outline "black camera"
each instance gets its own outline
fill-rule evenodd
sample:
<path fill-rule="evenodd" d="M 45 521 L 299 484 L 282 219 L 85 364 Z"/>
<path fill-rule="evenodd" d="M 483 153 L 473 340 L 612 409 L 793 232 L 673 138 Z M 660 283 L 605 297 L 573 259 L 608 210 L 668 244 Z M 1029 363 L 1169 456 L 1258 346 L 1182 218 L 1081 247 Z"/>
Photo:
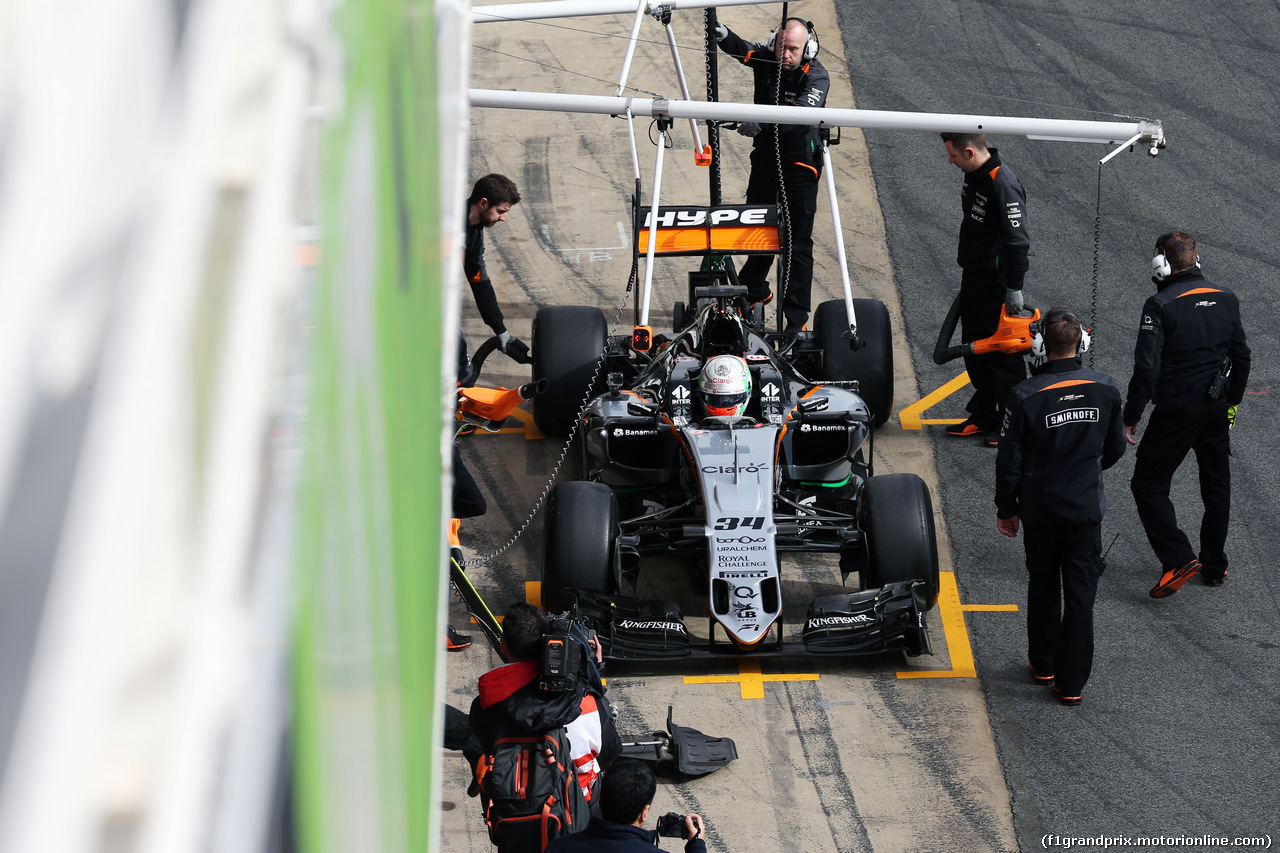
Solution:
<path fill-rule="evenodd" d="M 660 837 L 683 839 L 688 839 L 686 823 L 686 816 L 674 812 L 670 812 L 659 817 L 657 821 L 657 832 Z M 694 823 L 696 829 L 702 829 L 696 817 Z"/>
<path fill-rule="evenodd" d="M 542 674 L 539 680 L 539 689 L 548 692 L 565 692 L 573 689 L 579 680 L 583 680 L 603 693 L 603 686 L 600 680 L 600 667 L 589 644 L 595 633 L 581 617 L 560 615 L 549 617 L 552 630 L 542 637 Z"/>

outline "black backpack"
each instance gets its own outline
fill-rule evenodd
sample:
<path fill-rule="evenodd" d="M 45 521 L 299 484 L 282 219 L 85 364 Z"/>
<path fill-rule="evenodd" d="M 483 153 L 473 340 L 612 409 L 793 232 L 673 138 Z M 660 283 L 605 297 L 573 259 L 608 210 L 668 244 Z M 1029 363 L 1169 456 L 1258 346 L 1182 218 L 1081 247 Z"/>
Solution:
<path fill-rule="evenodd" d="M 491 840 L 503 853 L 539 853 L 555 838 L 585 829 L 590 817 L 589 806 L 581 788 L 570 752 L 566 731 L 563 726 L 542 735 L 502 736 L 495 739 L 492 749 L 476 766 L 476 779 L 484 804 L 486 822 Z"/>

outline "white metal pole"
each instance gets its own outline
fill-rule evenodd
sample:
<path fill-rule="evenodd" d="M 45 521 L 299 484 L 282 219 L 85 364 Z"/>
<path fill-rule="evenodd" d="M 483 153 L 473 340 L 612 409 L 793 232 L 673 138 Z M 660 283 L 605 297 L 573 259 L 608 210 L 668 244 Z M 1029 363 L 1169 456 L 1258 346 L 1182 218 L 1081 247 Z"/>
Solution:
<path fill-rule="evenodd" d="M 1138 133 L 1099 160 L 1099 165 L 1104 165 L 1131 145 L 1135 143 L 1142 138 L 1142 134 Z"/>
<path fill-rule="evenodd" d="M 683 97 L 687 101 L 692 100 L 679 53 L 673 29 L 668 21 L 664 27 L 666 32 L 669 46 Z M 695 162 L 701 165 L 708 165 L 702 161 L 703 145 L 696 119 L 690 118 L 689 123 L 691 134 L 694 140 Z"/>
<path fill-rule="evenodd" d="M 822 146 L 823 160 L 836 240 L 837 257 L 841 278 L 849 327 L 856 337 L 857 326 L 851 291 L 851 286 L 847 268 L 846 251 L 836 191 L 833 168 L 829 151 L 829 145 L 824 142 Z"/>
<path fill-rule="evenodd" d="M 639 30 L 646 12 L 646 0 L 639 0 L 635 12 L 635 17 L 626 52 L 618 86 L 615 93 L 616 96 L 621 96 L 625 90 L 626 84 L 637 43 Z"/>
<path fill-rule="evenodd" d="M 628 136 L 630 147 L 630 151 L 633 165 L 634 179 L 639 180 L 641 176 L 636 143 L 635 139 L 634 118 L 630 111 L 627 111 L 626 116 L 629 132 Z"/>
<path fill-rule="evenodd" d="M 692 118 L 719 121 L 749 121 L 830 127 L 834 126 L 942 132 L 967 132 L 1047 138 L 1068 142 L 1122 143 L 1137 134 L 1142 140 L 1163 141 L 1162 124 L 1156 120 L 1094 121 L 933 113 L 903 112 L 691 101 L 675 101 L 659 98 L 617 97 L 472 89 L 469 94 L 472 106 L 481 107 L 621 115 L 629 110 L 637 116 L 668 116 L 674 119 Z"/>
<path fill-rule="evenodd" d="M 655 255 L 659 205 L 665 147 L 668 132 L 665 128 L 660 131 L 658 140 L 650 216 L 648 245 L 646 255 L 646 265 L 641 311 L 639 326 L 648 326 L 650 301 L 652 286 L 653 262 Z"/>
<path fill-rule="evenodd" d="M 635 4 L 629 0 L 549 0 L 545 2 L 488 5 L 472 7 L 472 23 L 490 23 L 506 21 L 524 21 L 571 17 L 581 17 L 628 13 L 634 10 Z M 663 0 L 656 2 L 643 4 L 643 11 L 648 14 L 659 8 L 675 10 L 695 10 L 711 7 L 776 4 L 777 0 Z"/>

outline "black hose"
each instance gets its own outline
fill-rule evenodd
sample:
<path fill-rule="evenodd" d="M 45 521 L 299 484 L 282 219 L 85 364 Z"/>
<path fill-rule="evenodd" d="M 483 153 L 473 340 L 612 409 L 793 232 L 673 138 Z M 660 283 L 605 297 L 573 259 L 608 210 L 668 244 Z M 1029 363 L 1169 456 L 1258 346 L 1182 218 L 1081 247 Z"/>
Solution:
<path fill-rule="evenodd" d="M 968 344 L 949 346 L 959 320 L 961 295 L 957 293 L 944 320 L 937 339 L 933 356 L 933 361 L 938 365 L 942 365 L 950 361 L 965 355 L 972 354 L 972 346 Z"/>

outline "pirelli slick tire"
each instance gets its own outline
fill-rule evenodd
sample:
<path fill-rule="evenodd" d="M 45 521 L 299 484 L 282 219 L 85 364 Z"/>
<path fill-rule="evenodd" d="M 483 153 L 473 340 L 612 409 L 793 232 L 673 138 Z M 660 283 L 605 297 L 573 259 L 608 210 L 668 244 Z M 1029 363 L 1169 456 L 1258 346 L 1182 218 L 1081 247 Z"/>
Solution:
<path fill-rule="evenodd" d="M 894 387 L 894 375 L 890 318 L 884 303 L 873 299 L 853 299 L 859 337 L 866 345 L 858 350 L 850 350 L 848 339 L 843 337 L 849 328 L 844 300 L 833 300 L 820 303 L 815 315 L 814 328 L 824 357 L 818 378 L 824 381 L 839 381 L 858 380 L 860 387 L 859 393 L 870 409 L 876 427 L 886 422 L 892 410 Z"/>
<path fill-rule="evenodd" d="M 600 308 L 579 306 L 555 306 L 539 309 L 535 316 L 532 329 L 533 380 L 548 380 L 547 390 L 533 399 L 534 422 L 546 436 L 568 436 L 586 400 L 600 393 L 604 386 L 604 377 L 598 368 L 607 340 L 607 324 Z"/>
<path fill-rule="evenodd" d="M 867 569 L 863 582 L 863 589 L 879 588 L 891 583 L 921 580 L 927 584 L 927 608 L 932 609 L 938 598 L 940 585 L 937 546 L 931 498 L 927 486 L 921 478 L 912 473 L 897 473 L 871 477 L 861 491 L 859 514 L 868 549 Z"/>
<path fill-rule="evenodd" d="M 596 482 L 564 482 L 555 487 L 549 498 L 544 533 L 542 581 L 543 608 L 552 613 L 564 611 L 572 601 L 566 589 L 579 589 L 610 593 L 617 591 L 617 543 L 619 528 L 617 499 L 609 487 Z"/>

